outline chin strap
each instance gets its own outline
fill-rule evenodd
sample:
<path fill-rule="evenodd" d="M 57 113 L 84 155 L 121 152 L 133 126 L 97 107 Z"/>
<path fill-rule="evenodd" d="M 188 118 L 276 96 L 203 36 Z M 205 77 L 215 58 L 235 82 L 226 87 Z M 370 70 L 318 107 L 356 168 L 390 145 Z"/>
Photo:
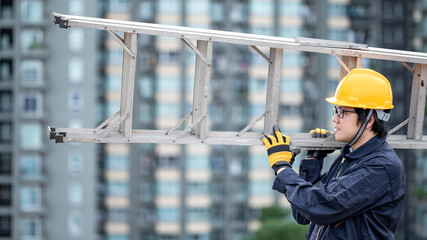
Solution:
<path fill-rule="evenodd" d="M 353 139 L 349 144 L 351 146 L 352 146 L 358 141 L 366 127 L 366 126 L 370 119 L 373 113 L 373 109 L 370 109 L 366 118 L 364 122 L 361 126 L 357 133 Z"/>

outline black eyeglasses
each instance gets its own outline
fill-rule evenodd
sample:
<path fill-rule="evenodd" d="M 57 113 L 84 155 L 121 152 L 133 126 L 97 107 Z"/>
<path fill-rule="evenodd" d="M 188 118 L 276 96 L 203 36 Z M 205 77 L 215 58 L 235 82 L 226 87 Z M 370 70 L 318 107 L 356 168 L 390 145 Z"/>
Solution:
<path fill-rule="evenodd" d="M 333 106 L 333 112 L 334 116 L 336 114 L 339 118 L 343 118 L 344 116 L 344 114 L 345 112 L 356 113 L 356 111 L 350 111 L 344 110 L 341 108 L 336 107 L 338 106 Z"/>

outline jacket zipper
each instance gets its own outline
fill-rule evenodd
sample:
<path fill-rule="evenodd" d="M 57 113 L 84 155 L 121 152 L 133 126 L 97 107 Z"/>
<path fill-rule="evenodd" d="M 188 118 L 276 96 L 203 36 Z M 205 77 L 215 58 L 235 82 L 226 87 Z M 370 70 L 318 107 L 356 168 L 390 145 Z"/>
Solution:
<path fill-rule="evenodd" d="M 341 162 L 341 165 L 338 173 L 336 177 L 337 178 L 338 178 L 342 170 L 345 159 L 344 157 Z"/>
<path fill-rule="evenodd" d="M 342 170 L 344 162 L 345 162 L 345 158 L 343 158 L 341 162 L 341 165 L 338 173 L 336 177 L 337 178 L 338 178 Z M 317 240 L 318 240 L 318 238 L 320 234 L 320 233 L 324 226 L 320 226 L 320 227 L 317 234 L 316 239 Z M 343 220 L 339 222 L 335 227 L 336 227 L 342 223 L 343 221 Z"/>

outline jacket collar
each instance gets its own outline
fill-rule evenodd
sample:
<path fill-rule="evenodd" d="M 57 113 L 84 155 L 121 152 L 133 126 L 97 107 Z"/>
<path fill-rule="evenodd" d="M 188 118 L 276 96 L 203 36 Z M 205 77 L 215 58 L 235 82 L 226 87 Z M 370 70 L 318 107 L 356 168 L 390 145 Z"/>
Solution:
<path fill-rule="evenodd" d="M 378 149 L 378 147 L 382 145 L 386 140 L 386 137 L 381 137 L 375 136 L 354 151 L 350 151 L 351 146 L 347 144 L 341 149 L 341 156 L 343 156 L 347 159 L 359 159 L 365 156 Z"/>

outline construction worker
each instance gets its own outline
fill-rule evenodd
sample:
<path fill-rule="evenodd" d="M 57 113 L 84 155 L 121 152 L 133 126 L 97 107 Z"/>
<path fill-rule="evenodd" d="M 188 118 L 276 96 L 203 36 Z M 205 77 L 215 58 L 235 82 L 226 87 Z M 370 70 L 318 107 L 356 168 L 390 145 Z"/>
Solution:
<path fill-rule="evenodd" d="M 393 239 L 404 206 L 406 181 L 404 169 L 400 160 L 386 140 L 387 130 L 384 124 L 389 118 L 392 106 L 392 93 L 389 81 L 381 74 L 373 70 L 362 68 L 355 68 L 339 83 L 334 96 L 325 100 L 333 105 L 333 121 L 335 129 L 334 134 L 337 141 L 348 143 L 340 151 L 339 155 L 327 172 L 321 175 L 323 160 L 331 150 L 308 151 L 307 158 L 301 161 L 299 175 L 291 167 L 294 157 L 290 149 L 290 138 L 283 135 L 277 126 L 273 127 L 274 135 L 264 136 L 263 141 L 267 149 L 270 163 L 276 175 L 272 189 L 284 194 L 292 207 L 293 215 L 297 222 L 301 224 L 310 224 L 305 239 Z M 322 129 L 317 129 L 310 132 L 313 137 L 325 137 L 333 133 Z"/>

